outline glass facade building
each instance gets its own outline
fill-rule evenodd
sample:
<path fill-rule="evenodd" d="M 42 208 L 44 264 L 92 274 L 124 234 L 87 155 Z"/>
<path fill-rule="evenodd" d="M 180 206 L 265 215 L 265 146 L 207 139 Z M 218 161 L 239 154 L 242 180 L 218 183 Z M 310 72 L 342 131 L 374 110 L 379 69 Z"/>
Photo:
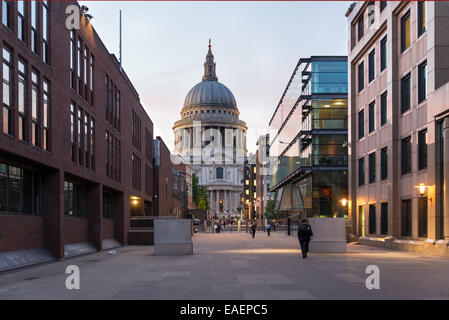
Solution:
<path fill-rule="evenodd" d="M 347 212 L 340 204 L 340 200 L 347 197 L 348 176 L 347 131 L 348 126 L 347 115 L 348 106 L 347 101 L 348 82 L 347 77 L 347 56 L 313 56 L 309 58 L 300 59 L 294 71 L 270 122 L 270 134 L 271 140 L 270 151 L 272 179 L 270 184 L 271 190 L 276 192 L 277 207 L 284 218 L 319 217 L 339 217 L 346 216 Z"/>

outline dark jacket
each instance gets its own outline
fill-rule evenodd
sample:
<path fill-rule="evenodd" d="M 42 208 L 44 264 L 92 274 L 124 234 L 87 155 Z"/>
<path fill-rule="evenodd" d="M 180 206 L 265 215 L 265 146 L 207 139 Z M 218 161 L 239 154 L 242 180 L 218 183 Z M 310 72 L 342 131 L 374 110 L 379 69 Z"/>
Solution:
<path fill-rule="evenodd" d="M 251 226 L 251 229 L 254 233 L 256 230 L 256 225 L 254 224 Z"/>
<path fill-rule="evenodd" d="M 298 228 L 298 238 L 300 241 L 303 240 L 310 241 L 310 239 L 313 235 L 312 229 L 310 225 L 306 223 L 302 223 Z"/>

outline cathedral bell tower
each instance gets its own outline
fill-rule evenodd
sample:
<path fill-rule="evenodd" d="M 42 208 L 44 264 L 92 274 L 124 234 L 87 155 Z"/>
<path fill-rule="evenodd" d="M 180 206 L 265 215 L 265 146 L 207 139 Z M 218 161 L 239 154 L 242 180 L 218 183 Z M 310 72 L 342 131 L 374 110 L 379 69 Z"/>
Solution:
<path fill-rule="evenodd" d="M 218 81 L 218 79 L 216 75 L 216 65 L 214 61 L 214 57 L 211 50 L 211 41 L 209 38 L 208 53 L 206 57 L 206 61 L 204 64 L 204 74 L 202 78 L 202 81 Z"/>

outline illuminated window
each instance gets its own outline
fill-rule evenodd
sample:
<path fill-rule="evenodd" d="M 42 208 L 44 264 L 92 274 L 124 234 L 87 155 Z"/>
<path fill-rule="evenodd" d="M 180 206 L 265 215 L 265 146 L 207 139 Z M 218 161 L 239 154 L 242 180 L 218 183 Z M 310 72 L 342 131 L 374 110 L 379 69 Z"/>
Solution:
<path fill-rule="evenodd" d="M 426 21 L 427 5 L 425 1 L 418 1 L 417 6 L 418 4 L 418 37 L 422 35 L 426 30 L 427 25 Z"/>
<path fill-rule="evenodd" d="M 410 19 L 410 12 L 407 12 L 401 19 L 401 52 L 405 51 L 406 49 L 410 47 L 411 41 Z"/>

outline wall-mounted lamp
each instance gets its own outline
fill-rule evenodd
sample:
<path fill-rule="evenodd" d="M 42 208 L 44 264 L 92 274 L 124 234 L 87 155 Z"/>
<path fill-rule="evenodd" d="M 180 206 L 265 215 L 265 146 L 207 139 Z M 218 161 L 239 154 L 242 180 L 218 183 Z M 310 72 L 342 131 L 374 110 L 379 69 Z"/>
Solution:
<path fill-rule="evenodd" d="M 343 199 L 341 200 L 340 201 L 341 205 L 344 207 L 346 207 L 347 203 L 348 205 L 348 200 L 347 199 Z"/>
<path fill-rule="evenodd" d="M 423 198 L 425 194 L 427 189 L 431 187 L 425 185 L 422 183 L 416 186 L 413 186 L 418 189 L 418 192 L 421 198 Z M 432 198 L 431 197 L 427 198 L 431 201 L 432 201 Z"/>

